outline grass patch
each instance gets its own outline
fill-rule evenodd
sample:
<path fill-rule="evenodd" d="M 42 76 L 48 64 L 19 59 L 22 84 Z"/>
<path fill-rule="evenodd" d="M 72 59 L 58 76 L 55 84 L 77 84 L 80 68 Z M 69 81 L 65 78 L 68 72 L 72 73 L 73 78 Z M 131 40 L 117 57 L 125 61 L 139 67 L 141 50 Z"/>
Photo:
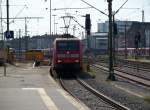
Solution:
<path fill-rule="evenodd" d="M 96 71 L 95 70 L 90 68 L 90 70 L 86 72 L 91 76 L 93 77 L 91 78 L 95 78 L 96 76 Z"/>
<path fill-rule="evenodd" d="M 82 69 L 83 74 L 87 74 L 91 76 L 93 78 L 95 78 L 96 74 L 96 71 L 94 69 L 90 68 L 90 66 L 86 63 L 84 63 L 83 66 L 83 71 Z"/>
<path fill-rule="evenodd" d="M 144 96 L 144 100 L 149 103 L 150 103 L 150 96 L 146 96 L 145 98 Z"/>

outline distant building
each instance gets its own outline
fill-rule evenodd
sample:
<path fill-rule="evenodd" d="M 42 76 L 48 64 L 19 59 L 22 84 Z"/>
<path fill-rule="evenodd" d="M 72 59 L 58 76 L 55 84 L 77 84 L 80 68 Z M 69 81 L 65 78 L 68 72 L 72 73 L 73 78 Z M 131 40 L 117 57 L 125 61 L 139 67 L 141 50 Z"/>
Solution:
<path fill-rule="evenodd" d="M 117 28 L 119 33 L 124 33 L 125 31 L 125 25 L 127 30 L 128 29 L 131 27 L 132 23 L 136 22 L 138 21 L 115 21 L 116 25 L 117 23 Z M 104 23 L 98 23 L 98 30 L 99 34 L 101 32 L 108 32 L 109 30 L 108 31 L 109 22 L 107 21 Z"/>
<path fill-rule="evenodd" d="M 91 50 L 96 54 L 106 54 L 107 53 L 108 45 L 108 33 L 91 33 L 91 35 L 89 37 L 89 46 L 90 50 Z M 86 46 L 87 44 L 87 39 L 84 39 L 83 41 L 84 45 L 84 49 L 88 47 Z"/>
<path fill-rule="evenodd" d="M 128 30 L 127 31 L 127 38 L 128 42 L 127 46 L 130 47 L 135 47 L 134 43 L 136 34 L 139 32 L 141 37 L 140 39 L 140 43 L 139 47 L 144 47 L 142 48 L 146 47 L 150 47 L 150 22 L 140 22 L 136 23 L 133 23 L 130 29 Z"/>
<path fill-rule="evenodd" d="M 52 48 L 52 45 L 55 38 L 59 36 L 60 35 L 51 35 L 53 36 L 47 35 L 44 35 L 40 36 L 34 36 L 30 38 L 31 37 L 23 37 L 19 39 L 20 38 L 17 38 L 10 40 L 7 41 L 7 45 L 8 43 L 10 47 L 16 49 L 14 50 L 19 50 L 34 49 L 39 49 Z M 1 40 L 0 45 L 2 45 L 2 41 Z"/>
<path fill-rule="evenodd" d="M 126 44 L 127 48 L 134 48 L 135 46 L 134 42 L 135 40 L 135 35 L 139 32 L 141 37 L 140 42 L 139 48 L 140 47 L 150 47 L 150 22 L 146 22 L 130 21 L 115 21 L 117 24 L 118 34 L 119 35 L 115 36 L 115 42 L 116 40 L 115 46 L 116 44 L 118 48 L 125 48 L 125 36 L 126 38 Z M 110 22 L 106 21 L 105 23 L 98 23 L 98 32 L 108 32 L 108 23 Z"/>
<path fill-rule="evenodd" d="M 108 32 L 108 23 L 98 23 L 98 33 L 101 33 L 99 32 L 104 33 Z"/>

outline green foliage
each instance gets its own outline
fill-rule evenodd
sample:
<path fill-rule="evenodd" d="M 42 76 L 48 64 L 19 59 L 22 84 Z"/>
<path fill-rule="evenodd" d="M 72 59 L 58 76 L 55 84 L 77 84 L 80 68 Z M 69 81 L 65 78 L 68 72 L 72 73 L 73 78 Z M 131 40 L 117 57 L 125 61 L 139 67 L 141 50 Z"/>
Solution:
<path fill-rule="evenodd" d="M 144 100 L 148 102 L 149 104 L 150 102 L 150 96 L 146 96 L 145 98 L 144 96 Z"/>
<path fill-rule="evenodd" d="M 84 63 L 83 66 L 82 73 L 90 75 L 92 78 L 95 78 L 96 75 L 96 71 L 93 69 L 91 69 L 89 64 L 88 63 Z"/>
<path fill-rule="evenodd" d="M 96 71 L 90 68 L 90 70 L 86 72 L 88 73 L 88 74 L 94 78 L 96 77 Z"/>

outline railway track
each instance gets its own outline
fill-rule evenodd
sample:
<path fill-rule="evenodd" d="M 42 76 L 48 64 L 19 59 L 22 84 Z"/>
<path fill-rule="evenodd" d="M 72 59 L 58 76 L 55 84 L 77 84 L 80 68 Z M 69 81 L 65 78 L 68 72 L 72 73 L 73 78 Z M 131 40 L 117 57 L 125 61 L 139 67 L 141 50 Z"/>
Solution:
<path fill-rule="evenodd" d="M 138 70 L 149 72 L 150 72 L 150 68 L 149 70 L 150 66 L 148 63 L 144 63 L 138 62 L 136 60 L 136 62 L 125 60 L 118 59 L 115 61 L 119 64 L 117 65 L 122 65 L 129 68 L 136 69 L 138 68 Z M 97 62 L 101 61 L 100 62 L 104 63 L 108 63 L 108 60 L 104 59 L 101 59 L 98 61 Z"/>
<path fill-rule="evenodd" d="M 131 66 L 134 66 L 132 65 L 137 66 L 138 64 L 139 67 L 145 69 L 149 69 L 150 68 L 150 64 L 145 62 L 133 61 L 124 60 L 118 59 L 117 62 L 127 64 Z"/>
<path fill-rule="evenodd" d="M 130 110 L 130 109 L 124 106 L 108 97 L 96 90 L 89 85 L 85 82 L 82 80 L 78 78 L 69 80 L 68 79 L 66 80 L 60 78 L 59 81 L 62 87 L 74 97 L 76 97 L 80 100 L 81 100 L 88 106 L 93 110 L 96 110 L 93 108 L 99 109 L 116 110 Z M 97 104 L 94 104 L 95 103 Z M 91 104 L 93 105 L 90 105 Z"/>
<path fill-rule="evenodd" d="M 139 73 L 139 69 L 135 70 L 136 72 L 131 72 L 130 69 L 128 70 L 127 71 L 128 67 L 123 69 L 118 68 L 120 67 L 115 67 L 115 70 L 121 72 L 131 75 L 136 77 L 141 78 L 145 80 L 150 80 L 150 78 L 148 76 L 150 76 L 148 73 L 146 74 L 148 74 L 147 77 L 141 74 L 137 73 L 138 70 Z M 144 72 L 146 71 L 141 71 Z"/>
<path fill-rule="evenodd" d="M 141 71 L 150 72 L 150 70 L 148 69 L 142 68 L 138 65 L 132 65 L 126 64 L 122 64 L 123 67 L 125 67 L 137 70 L 139 71 L 140 70 Z"/>
<path fill-rule="evenodd" d="M 134 62 L 134 63 L 129 61 L 119 60 L 118 61 L 119 65 L 122 65 L 126 67 L 134 69 L 138 69 L 142 71 L 150 72 L 150 68 L 149 70 L 150 66 L 147 64 L 148 65 L 144 64 L 144 65 L 141 63 Z"/>
<path fill-rule="evenodd" d="M 118 71 L 131 75 L 138 77 L 139 77 L 146 80 L 150 80 L 150 70 L 144 70 L 138 67 L 134 67 L 126 65 L 120 65 L 122 66 L 118 65 L 113 68 L 117 71 Z M 95 64 L 109 68 L 107 67 L 109 66 L 105 63 L 100 63 L 98 62 Z"/>
<path fill-rule="evenodd" d="M 132 81 L 147 87 L 150 87 L 150 82 L 149 78 L 147 78 L 134 74 L 130 73 L 126 71 L 124 71 L 118 68 L 115 68 L 114 73 L 118 76 Z M 92 64 L 94 65 L 90 65 L 96 67 L 98 69 L 102 69 L 108 72 L 108 67 L 102 65 L 96 64 Z"/>

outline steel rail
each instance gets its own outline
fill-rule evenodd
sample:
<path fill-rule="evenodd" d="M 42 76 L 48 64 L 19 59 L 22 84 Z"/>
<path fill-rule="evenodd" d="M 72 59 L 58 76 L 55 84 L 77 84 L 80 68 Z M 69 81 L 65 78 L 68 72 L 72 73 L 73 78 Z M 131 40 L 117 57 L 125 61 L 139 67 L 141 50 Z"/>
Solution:
<path fill-rule="evenodd" d="M 142 76 L 141 76 L 127 72 L 124 70 L 119 69 L 119 67 L 115 67 L 115 70 L 121 72 L 125 73 L 129 75 L 135 76 L 136 77 L 141 78 L 145 80 L 150 80 L 150 78 L 149 78 Z"/>
<path fill-rule="evenodd" d="M 64 84 L 62 79 L 61 78 L 60 76 L 58 80 L 59 80 L 59 83 L 64 90 L 66 91 L 73 97 L 79 101 L 80 101 L 76 96 L 72 94 L 72 92 L 65 87 L 65 84 Z"/>
<path fill-rule="evenodd" d="M 130 110 L 130 109 L 119 103 L 115 101 L 101 93 L 96 90 L 82 80 L 77 77 L 75 80 L 86 89 L 96 96 L 97 97 L 101 99 L 106 103 L 113 107 L 115 108 L 113 109 L 124 110 Z M 71 91 L 67 89 L 68 88 L 64 86 L 66 85 L 64 84 L 62 79 L 61 78 L 61 77 L 58 78 L 59 82 L 59 83 L 63 89 L 69 93 L 69 94 L 80 102 L 81 102 L 74 94 L 73 95 Z"/>
<path fill-rule="evenodd" d="M 77 81 L 88 90 L 98 97 L 101 98 L 101 99 L 109 104 L 119 110 L 130 110 L 130 109 L 119 103 L 112 99 L 101 93 L 95 89 L 93 88 L 85 82 L 82 80 L 78 78 L 77 77 Z"/>
<path fill-rule="evenodd" d="M 128 74 L 136 77 L 141 78 L 145 80 L 150 80 L 150 78 L 149 78 L 142 76 L 138 76 L 140 75 L 135 74 L 132 72 L 130 72 L 130 73 L 124 70 L 120 69 L 118 68 L 120 67 L 114 67 L 114 70 Z M 122 65 L 125 67 L 135 69 L 139 71 L 140 70 L 144 71 L 145 72 L 150 72 L 150 71 L 141 69 L 139 68 L 126 65 Z M 106 67 L 109 67 L 107 65 L 103 65 L 99 63 L 96 64 Z"/>
<path fill-rule="evenodd" d="M 129 73 L 124 71 L 119 70 L 115 70 L 115 75 L 116 75 L 129 80 L 137 83 L 147 87 L 150 87 L 150 82 L 149 84 L 150 81 L 145 78 L 143 79 L 142 77 L 135 75 Z M 108 68 L 106 67 L 105 67 L 98 65 L 90 65 L 95 67 L 97 67 L 95 68 L 101 69 L 108 72 Z M 122 75 L 122 73 L 123 73 L 123 74 Z M 147 82 L 149 83 L 146 83 Z"/>
<path fill-rule="evenodd" d="M 127 67 L 129 68 L 141 70 L 146 72 L 150 72 L 150 70 L 147 68 L 140 67 L 140 65 L 134 65 L 126 64 L 122 66 Z"/>
<path fill-rule="evenodd" d="M 138 67 L 138 70 L 147 71 L 145 72 L 150 72 L 149 67 L 144 67 L 144 65 L 139 64 L 141 63 L 137 64 L 136 65 L 135 62 L 126 61 L 122 60 L 118 60 L 119 62 L 124 63 L 123 66 L 130 68 L 137 69 Z M 99 60 L 103 63 L 106 63 L 108 61 L 106 60 Z M 131 64 L 132 63 L 133 63 L 135 64 Z M 99 62 L 98 60 L 97 62 Z M 117 66 L 117 65 L 116 64 L 116 66 Z M 148 65 L 147 64 L 147 66 L 148 66 Z"/>
<path fill-rule="evenodd" d="M 149 64 L 144 63 L 144 64 L 141 62 L 134 61 L 136 62 L 132 61 L 122 60 L 118 59 L 118 62 L 127 63 L 127 65 L 135 66 L 136 68 L 137 64 L 142 70 L 148 70 L 149 68 Z"/>
<path fill-rule="evenodd" d="M 62 88 L 70 94 L 70 95 L 76 99 L 77 99 L 78 102 L 81 102 L 81 100 L 77 97 L 69 90 L 67 88 L 63 82 L 63 81 L 60 76 L 59 81 L 59 82 Z M 83 86 L 78 80 L 79 79 L 75 79 L 77 82 L 87 90 L 89 91 L 97 97 L 102 99 L 104 102 L 105 103 L 109 104 L 109 105 L 113 107 L 115 106 L 113 106 L 109 103 L 107 102 L 103 99 L 95 94 Z M 121 109 L 122 110 L 131 110 L 129 109 Z M 115 109 L 116 108 L 116 109 L 121 110 L 117 108 L 116 107 L 112 109 Z"/>

